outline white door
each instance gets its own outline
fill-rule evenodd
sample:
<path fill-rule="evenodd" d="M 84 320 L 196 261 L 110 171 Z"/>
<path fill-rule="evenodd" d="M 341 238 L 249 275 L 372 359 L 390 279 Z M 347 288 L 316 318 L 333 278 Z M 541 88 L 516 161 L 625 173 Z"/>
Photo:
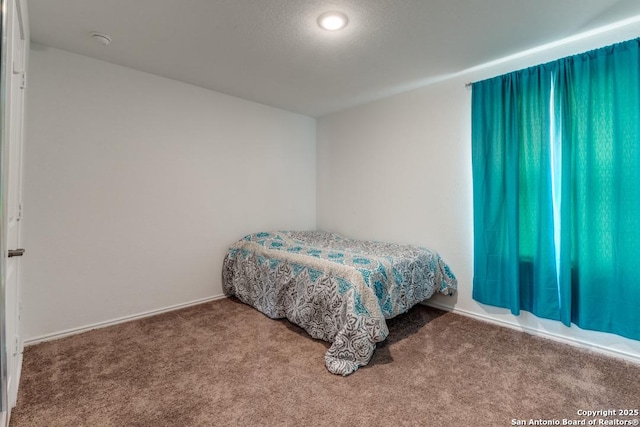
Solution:
<path fill-rule="evenodd" d="M 24 103 L 27 33 L 22 21 L 23 13 L 27 11 L 22 9 L 20 0 L 5 0 L 6 46 L 6 58 L 4 74 L 4 112 L 2 151 L 2 173 L 0 177 L 2 184 L 0 200 L 2 204 L 3 234 L 3 252 L 0 259 L 3 264 L 4 286 L 4 325 L 6 376 L 6 399 L 3 408 L 7 422 L 11 408 L 16 404 L 19 379 L 22 362 L 22 341 L 20 335 L 20 285 L 20 262 L 22 253 L 20 228 L 21 222 L 22 155 Z"/>

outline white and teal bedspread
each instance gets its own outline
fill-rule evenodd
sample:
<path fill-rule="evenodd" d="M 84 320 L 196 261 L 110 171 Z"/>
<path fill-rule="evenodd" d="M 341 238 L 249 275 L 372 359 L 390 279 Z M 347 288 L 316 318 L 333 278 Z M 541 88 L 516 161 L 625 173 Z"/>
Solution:
<path fill-rule="evenodd" d="M 456 291 L 457 281 L 449 268 L 437 253 L 420 247 L 350 239 L 336 234 L 321 231 L 305 232 L 290 232 L 265 232 L 248 235 L 230 247 L 223 264 L 223 284 L 225 292 L 256 308 L 271 318 L 286 318 L 305 329 L 312 337 L 332 343 L 325 356 L 326 368 L 334 374 L 349 375 L 369 362 L 377 342 L 383 341 L 389 335 L 385 320 L 407 311 L 416 304 L 430 297 L 437 291 L 448 296 Z"/>

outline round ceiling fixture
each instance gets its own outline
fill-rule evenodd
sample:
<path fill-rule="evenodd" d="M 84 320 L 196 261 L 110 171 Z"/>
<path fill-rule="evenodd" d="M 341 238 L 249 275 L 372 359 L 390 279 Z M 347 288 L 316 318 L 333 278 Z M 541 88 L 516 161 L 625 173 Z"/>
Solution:
<path fill-rule="evenodd" d="M 91 38 L 95 40 L 104 46 L 108 46 L 111 42 L 112 40 L 110 36 L 102 33 L 94 32 L 90 34 Z"/>
<path fill-rule="evenodd" d="M 317 21 L 319 26 L 324 29 L 330 31 L 335 31 L 339 30 L 343 28 L 347 25 L 348 21 L 347 17 L 344 13 L 338 12 L 328 12 L 319 16 Z"/>

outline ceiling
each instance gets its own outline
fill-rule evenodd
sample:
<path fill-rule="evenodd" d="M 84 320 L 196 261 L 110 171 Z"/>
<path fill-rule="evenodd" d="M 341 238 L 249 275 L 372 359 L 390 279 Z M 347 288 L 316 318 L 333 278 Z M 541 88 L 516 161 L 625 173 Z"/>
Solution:
<path fill-rule="evenodd" d="M 28 0 L 32 41 L 302 114 L 317 117 L 399 92 L 413 84 L 453 73 L 633 16 L 640 15 L 640 1 L 632 0 L 265 0 Z M 318 15 L 331 10 L 343 11 L 349 18 L 349 26 L 338 32 L 323 31 L 316 23 Z M 108 33 L 114 41 L 106 48 L 88 37 L 93 31 Z"/>

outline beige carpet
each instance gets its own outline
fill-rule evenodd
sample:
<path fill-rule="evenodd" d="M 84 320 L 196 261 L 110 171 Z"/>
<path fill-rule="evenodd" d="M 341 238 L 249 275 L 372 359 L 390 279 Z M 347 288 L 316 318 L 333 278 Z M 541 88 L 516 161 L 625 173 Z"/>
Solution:
<path fill-rule="evenodd" d="M 390 322 L 390 338 L 377 349 L 370 365 L 345 378 L 326 372 L 323 355 L 329 344 L 311 339 L 305 332 L 284 320 L 274 321 L 234 299 L 226 299 L 26 348 L 18 404 L 12 413 L 11 426 L 366 426 L 511 426 L 514 419 L 586 419 L 576 414 L 578 410 L 640 408 L 640 365 L 632 364 L 452 314 L 421 306 Z"/>

